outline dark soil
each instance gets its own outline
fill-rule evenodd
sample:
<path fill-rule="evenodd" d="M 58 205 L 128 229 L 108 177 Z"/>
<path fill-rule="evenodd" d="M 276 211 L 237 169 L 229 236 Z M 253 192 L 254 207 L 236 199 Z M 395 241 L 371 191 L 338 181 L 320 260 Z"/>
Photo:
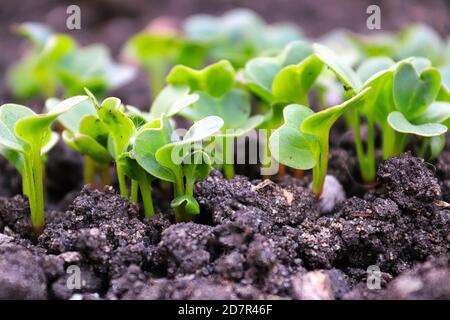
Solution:
<path fill-rule="evenodd" d="M 48 214 L 46 229 L 36 240 L 29 227 L 29 205 L 21 196 L 0 199 L 0 298 L 68 299 L 73 298 L 97 299 L 323 299 L 450 298 L 450 205 L 442 200 L 440 182 L 431 167 L 418 158 L 405 154 L 382 163 L 377 174 L 377 188 L 360 197 L 351 197 L 329 214 L 322 214 L 312 194 L 307 187 L 309 181 L 287 177 L 276 183 L 266 180 L 249 181 L 245 176 L 237 176 L 231 181 L 225 180 L 220 172 L 214 170 L 206 180 L 197 183 L 195 192 L 203 211 L 196 222 L 174 223 L 171 210 L 160 212 L 149 220 L 143 220 L 138 208 L 124 200 L 109 186 L 102 192 L 85 188 L 79 193 L 66 211 L 53 211 Z M 367 268 L 374 265 L 381 269 L 381 290 L 369 290 L 367 286 Z M 68 267 L 79 266 L 82 285 L 74 289 L 67 287 L 71 277 Z M 438 161 L 438 167 L 446 164 L 445 152 Z"/>
<path fill-rule="evenodd" d="M 346 193 L 346 200 L 324 211 L 309 190 L 310 176 L 299 179 L 288 176 L 272 181 L 251 180 L 258 167 L 240 166 L 236 170 L 247 177 L 238 175 L 231 181 L 225 180 L 220 172 L 214 170 L 208 178 L 196 184 L 196 195 L 202 211 L 195 222 L 175 224 L 166 194 L 157 186 L 153 189 L 157 215 L 147 221 L 142 218 L 142 210 L 123 200 L 111 186 L 100 192 L 81 187 L 82 169 L 81 157 L 61 143 L 50 152 L 46 171 L 47 208 L 46 227 L 38 238 L 31 232 L 28 201 L 17 195 L 21 193 L 20 177 L 4 159 L 0 158 L 0 299 L 308 299 L 450 299 L 450 203 L 450 150 L 449 145 L 432 166 L 407 154 L 383 162 L 379 167 L 375 189 L 369 191 L 361 182 L 353 149 L 353 137 L 338 125 L 331 136 L 329 173 L 339 181 Z M 316 37 L 338 26 L 367 33 L 365 10 L 370 3 L 381 5 L 383 29 L 397 29 L 407 22 L 416 21 L 427 22 L 445 36 L 450 31 L 448 3 L 444 0 L 422 1 L 341 1 L 311 0 L 299 2 L 291 0 L 273 2 L 256 0 L 214 2 L 203 0 L 192 3 L 179 0 L 161 1 L 128 0 L 125 5 L 118 1 L 87 1 L 80 1 L 83 29 L 69 32 L 83 44 L 99 41 L 107 43 L 117 58 L 125 39 L 146 26 L 150 19 L 169 14 L 179 20 L 193 13 L 204 12 L 218 14 L 235 7 L 246 6 L 255 10 L 270 22 L 289 21 L 299 24 L 308 36 Z M 24 42 L 9 32 L 13 22 L 40 21 L 50 24 L 55 30 L 65 32 L 65 9 L 72 1 L 41 0 L 1 3 L 0 36 L 3 42 L 0 57 L 0 72 L 6 75 L 6 70 L 24 49 Z M 113 93 L 128 103 L 148 109 L 148 84 L 145 74 L 140 73 L 136 80 Z M 381 289 L 369 290 L 367 284 L 367 268 L 374 265 L 379 268 Z M 0 103 L 13 101 L 3 77 L 0 81 Z M 69 270 L 75 266 L 80 272 L 81 286 L 71 289 L 72 274 Z M 20 102 L 38 110 L 42 107 L 42 99 Z"/>

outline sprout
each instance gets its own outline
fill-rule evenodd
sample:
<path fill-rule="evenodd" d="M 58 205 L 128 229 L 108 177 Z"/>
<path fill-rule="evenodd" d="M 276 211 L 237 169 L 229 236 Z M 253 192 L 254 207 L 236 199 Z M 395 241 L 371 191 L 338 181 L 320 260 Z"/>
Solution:
<path fill-rule="evenodd" d="M 17 64 L 13 65 L 9 72 L 9 84 L 15 96 L 22 99 L 30 98 L 39 94 L 48 97 L 56 96 L 61 88 L 65 97 L 83 93 L 83 88 L 88 87 L 95 93 L 102 96 L 108 91 L 119 87 L 131 80 L 134 75 L 134 69 L 114 62 L 111 57 L 108 49 L 104 45 L 96 44 L 85 47 L 79 47 L 73 38 L 64 34 L 55 34 L 50 29 L 43 25 L 35 23 L 23 23 L 16 28 L 18 33 L 30 40 L 33 45 L 32 50 L 25 55 Z"/>
<path fill-rule="evenodd" d="M 91 101 L 88 100 L 76 106 L 59 117 L 58 121 L 64 128 L 62 136 L 65 143 L 74 150 L 83 155 L 84 169 L 84 183 L 90 185 L 95 188 L 101 189 L 105 185 L 110 184 L 109 166 L 111 161 L 111 157 L 107 148 L 108 134 L 108 130 L 98 117 L 96 110 Z M 46 101 L 46 109 L 50 111 L 59 104 L 59 100 L 55 98 L 51 98 Z M 97 184 L 96 175 L 100 177 L 100 183 Z"/>
<path fill-rule="evenodd" d="M 270 140 L 270 149 L 273 157 L 278 161 L 283 164 L 293 168 L 302 170 L 313 169 L 313 191 L 318 199 L 321 195 L 328 165 L 329 133 L 332 126 L 339 118 L 343 114 L 350 109 L 359 108 L 363 104 L 370 89 L 367 88 L 350 99 L 339 105 L 314 113 L 310 108 L 296 104 L 289 105 L 283 110 L 284 124 L 271 135 Z"/>
<path fill-rule="evenodd" d="M 36 114 L 30 109 L 24 106 L 13 104 L 5 104 L 0 107 L 0 153 L 12 162 L 22 176 L 23 192 L 29 199 L 31 215 L 31 222 L 34 229 L 38 234 L 43 230 L 45 213 L 44 208 L 43 175 L 43 157 L 56 143 L 58 139 L 58 134 L 51 131 L 50 126 L 58 117 L 80 103 L 86 100 L 87 96 L 75 96 L 59 103 L 47 113 L 43 114 Z"/>
<path fill-rule="evenodd" d="M 266 51 L 276 51 L 282 48 L 292 41 L 301 39 L 302 35 L 296 26 L 289 24 L 279 24 L 269 25 L 264 22 L 262 18 L 249 9 L 236 9 L 230 11 L 219 17 L 203 14 L 194 15 L 186 19 L 183 24 L 183 30 L 185 34 L 185 38 L 200 44 L 207 48 L 208 56 L 214 61 L 225 59 L 230 61 L 236 67 L 242 67 L 249 59 L 258 55 Z"/>
<path fill-rule="evenodd" d="M 150 122 L 139 130 L 134 141 L 134 144 L 130 153 L 140 166 L 146 170 L 150 175 L 159 179 L 173 183 L 174 187 L 174 198 L 170 205 L 175 209 L 177 221 L 191 220 L 192 216 L 200 212 L 199 204 L 193 196 L 194 181 L 203 179 L 209 174 L 211 163 L 209 156 L 203 150 L 201 142 L 215 133 L 222 127 L 224 121 L 220 118 L 215 116 L 210 116 L 194 123 L 186 133 L 182 139 L 179 138 L 167 117 L 163 114 L 160 119 Z"/>
<path fill-rule="evenodd" d="M 200 98 L 194 103 L 180 112 L 184 117 L 193 121 L 198 121 L 208 116 L 217 116 L 221 117 L 224 123 L 219 133 L 213 136 L 216 143 L 215 153 L 215 157 L 222 166 L 225 177 L 229 179 L 233 178 L 234 174 L 234 140 L 244 135 L 262 123 L 263 119 L 262 115 L 250 116 L 251 109 L 250 98 L 246 92 L 240 89 L 236 88 L 235 76 L 235 72 L 230 62 L 223 60 L 199 70 L 195 70 L 181 65 L 175 66 L 167 77 L 167 81 L 173 85 L 182 85 L 187 86 Z"/>
<path fill-rule="evenodd" d="M 138 195 L 139 189 L 141 194 L 144 207 L 145 216 L 150 217 L 154 214 L 153 204 L 151 196 L 151 183 L 155 176 L 150 175 L 135 161 L 135 152 L 130 152 L 140 132 L 154 125 L 155 121 L 159 121 L 159 117 L 164 114 L 168 117 L 173 115 L 197 100 L 199 96 L 188 94 L 188 87 L 176 86 L 168 86 L 157 98 L 154 104 L 154 108 L 151 113 L 147 114 L 129 106 L 127 108 L 132 111 L 127 115 L 125 108 L 120 99 L 113 97 L 106 98 L 100 104 L 93 94 L 87 89 L 85 89 L 96 111 L 96 115 L 92 115 L 84 116 L 90 119 L 88 125 L 92 124 L 91 133 L 101 132 L 103 144 L 101 144 L 109 153 L 116 163 L 116 169 L 120 193 L 124 198 L 129 199 L 135 203 L 138 201 Z M 126 177 L 131 178 L 131 193 L 129 192 Z M 84 150 L 80 148 L 80 153 Z"/>
<path fill-rule="evenodd" d="M 395 72 L 393 82 L 393 97 L 395 109 L 389 113 L 387 120 L 391 128 L 395 129 L 395 133 L 392 138 L 392 148 L 387 156 L 396 155 L 402 152 L 408 139 L 408 135 L 411 134 L 427 138 L 441 136 L 446 133 L 447 127 L 441 123 L 450 118 L 450 109 L 448 103 L 433 103 L 435 100 L 441 87 L 441 78 L 440 73 L 437 69 L 430 67 L 426 67 L 421 70 L 417 68 L 410 62 L 400 62 Z M 434 139 L 434 144 L 439 140 Z M 436 154 L 436 149 L 431 153 Z"/>

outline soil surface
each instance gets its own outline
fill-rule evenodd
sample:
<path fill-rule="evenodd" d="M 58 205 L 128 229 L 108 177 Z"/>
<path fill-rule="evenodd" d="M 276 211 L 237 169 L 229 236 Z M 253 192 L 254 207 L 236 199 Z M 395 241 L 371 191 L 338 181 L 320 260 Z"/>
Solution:
<path fill-rule="evenodd" d="M 151 220 L 143 220 L 139 208 L 122 199 L 111 186 L 100 192 L 85 188 L 77 194 L 66 211 L 56 210 L 48 212 L 45 230 L 37 239 L 29 227 L 29 203 L 20 196 L 0 199 L 0 298 L 37 299 L 286 299 L 383 299 L 450 298 L 450 204 L 444 201 L 442 188 L 449 181 L 440 179 L 450 162 L 445 152 L 439 158 L 436 170 L 425 162 L 406 153 L 381 163 L 377 173 L 377 186 L 362 197 L 352 196 L 324 215 L 308 187 L 309 177 L 298 179 L 287 176 L 277 182 L 254 180 L 239 175 L 229 182 L 215 169 L 206 180 L 196 183 L 195 193 L 203 210 L 195 222 L 174 223 L 172 210 L 156 208 L 157 213 Z M 366 271 L 378 267 L 379 288 L 369 289 L 372 273 Z M 80 276 L 79 286 L 71 286 L 74 267 Z"/>
<path fill-rule="evenodd" d="M 122 199 L 112 186 L 98 192 L 82 187 L 82 158 L 60 142 L 49 154 L 46 169 L 47 213 L 45 230 L 38 238 L 31 232 L 28 201 L 21 196 L 20 177 L 4 159 L 0 158 L 0 299 L 360 299 L 450 299 L 450 145 L 432 165 L 408 154 L 380 163 L 375 188 L 370 190 L 360 183 L 352 136 L 338 125 L 331 136 L 329 179 L 341 193 L 339 197 L 328 197 L 327 203 L 317 203 L 308 187 L 312 179 L 307 173 L 302 179 L 288 176 L 273 181 L 251 180 L 258 168 L 240 165 L 236 171 L 242 173 L 229 182 L 215 169 L 206 180 L 196 183 L 195 194 L 201 206 L 201 213 L 194 222 L 176 224 L 166 191 L 154 186 L 155 217 L 144 221 L 142 210 Z M 150 20 L 161 15 L 172 16 L 179 20 L 193 13 L 204 12 L 218 14 L 235 7 L 251 7 L 270 22 L 289 21 L 299 24 L 308 36 L 316 37 L 337 27 L 344 27 L 367 33 L 365 10 L 370 3 L 381 5 L 383 29 L 397 29 L 409 21 L 427 22 L 444 35 L 450 33 L 450 7 L 445 0 L 421 1 L 346 1 L 310 0 L 301 2 L 288 0 L 274 2 L 255 0 L 214 2 L 203 0 L 192 2 L 178 0 L 162 1 L 128 0 L 125 5 L 112 0 L 78 1 L 82 11 L 82 30 L 69 32 L 83 44 L 101 41 L 109 45 L 117 58 L 126 39 L 146 26 Z M 0 4 L 0 35 L 2 46 L 0 53 L 0 72 L 5 75 L 7 68 L 25 48 L 24 42 L 9 32 L 13 23 L 28 21 L 44 21 L 58 31 L 65 32 L 65 8 L 74 1 L 24 1 Z M 112 93 L 128 103 L 147 109 L 149 104 L 147 78 L 141 73 L 132 83 Z M 3 76 L 0 82 L 0 103 L 13 101 Z M 40 110 L 43 100 L 19 102 Z"/>

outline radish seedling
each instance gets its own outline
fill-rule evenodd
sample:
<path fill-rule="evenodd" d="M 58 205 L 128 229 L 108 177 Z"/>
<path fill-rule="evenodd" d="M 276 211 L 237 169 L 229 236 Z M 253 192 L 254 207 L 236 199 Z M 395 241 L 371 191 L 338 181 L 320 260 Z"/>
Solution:
<path fill-rule="evenodd" d="M 58 103 L 50 112 L 43 114 L 36 114 L 30 109 L 24 106 L 13 104 L 5 104 L 0 107 L 0 149 L 3 155 L 14 164 L 22 176 L 23 190 L 24 194 L 28 197 L 30 206 L 32 226 L 37 233 L 41 232 L 44 225 L 44 213 L 43 170 L 43 156 L 56 142 L 58 138 L 57 134 L 51 131 L 50 126 L 56 118 L 88 98 L 85 96 L 76 96 Z"/>
<path fill-rule="evenodd" d="M 96 94 L 103 95 L 108 91 L 119 87 L 132 79 L 135 69 L 114 63 L 106 46 L 95 44 L 80 48 L 72 37 L 64 34 L 55 34 L 50 29 L 43 25 L 35 23 L 25 23 L 17 26 L 17 32 L 31 41 L 32 49 L 16 64 L 9 71 L 9 82 L 14 94 L 18 97 L 24 99 L 40 94 L 49 97 L 57 96 L 60 89 L 65 97 L 83 93 L 83 88 L 88 87 Z"/>
<path fill-rule="evenodd" d="M 210 170 L 211 162 L 209 156 L 203 151 L 201 141 L 216 133 L 223 126 L 223 120 L 215 116 L 210 116 L 194 123 L 181 140 L 174 130 L 168 118 L 163 114 L 160 119 L 152 121 L 140 129 L 135 138 L 131 153 L 139 165 L 147 171 L 150 175 L 159 179 L 173 183 L 174 187 L 174 198 L 170 205 L 175 209 L 177 221 L 190 220 L 192 215 L 200 213 L 199 205 L 193 196 L 194 181 L 203 179 L 207 176 Z"/>
<path fill-rule="evenodd" d="M 387 120 L 389 124 L 395 131 L 393 138 L 394 142 L 392 148 L 387 156 L 393 156 L 401 153 L 405 147 L 409 134 L 412 134 L 423 137 L 435 137 L 443 135 L 447 130 L 446 126 L 440 123 L 446 120 L 450 115 L 450 110 L 448 104 L 438 103 L 433 103 L 437 96 L 441 86 L 441 76 L 437 69 L 430 67 L 426 67 L 419 71 L 411 62 L 401 62 L 398 66 L 395 72 L 393 82 L 393 97 L 395 110 L 389 113 Z"/>
<path fill-rule="evenodd" d="M 127 107 L 133 111 L 128 114 L 126 112 L 125 107 L 118 98 L 110 97 L 106 99 L 100 104 L 95 97 L 89 90 L 85 89 L 90 99 L 96 110 L 96 115 L 88 118 L 93 120 L 88 124 L 99 123 L 99 128 L 105 133 L 106 147 L 112 157 L 116 162 L 116 169 L 120 192 L 123 197 L 129 199 L 133 202 L 137 202 L 138 192 L 140 189 L 144 206 L 145 216 L 149 217 L 153 215 L 153 206 L 151 198 L 151 181 L 154 177 L 147 174 L 136 161 L 134 155 L 130 151 L 139 132 L 151 126 L 154 121 L 159 121 L 159 116 L 166 113 L 168 117 L 173 115 L 197 100 L 198 96 L 194 94 L 189 94 L 189 88 L 181 86 L 167 86 L 155 100 L 152 111 L 148 114 L 139 111 L 135 108 Z M 131 179 L 131 193 L 129 197 L 128 189 L 126 181 L 126 175 Z"/>
<path fill-rule="evenodd" d="M 91 101 L 85 101 L 62 115 L 57 120 L 65 129 L 62 134 L 63 139 L 66 144 L 84 157 L 84 183 L 89 184 L 95 188 L 101 189 L 106 185 L 110 184 L 110 179 L 109 166 L 111 161 L 111 157 L 107 148 L 107 144 L 109 131 L 98 117 L 96 110 Z M 59 103 L 59 99 L 54 98 L 46 100 L 46 108 L 50 111 Z M 97 175 L 99 176 L 101 183 L 97 185 L 96 180 Z"/>
<path fill-rule="evenodd" d="M 154 100 L 162 89 L 163 89 L 166 75 L 172 65 L 179 63 L 194 67 L 199 67 L 203 62 L 204 48 L 194 42 L 185 40 L 179 35 L 171 33 L 167 34 L 161 34 L 149 31 L 145 31 L 133 36 L 127 43 L 125 49 L 125 54 L 129 56 L 143 66 L 148 75 L 150 86 L 151 98 Z"/>
<path fill-rule="evenodd" d="M 358 108 L 362 106 L 370 89 L 368 88 L 338 106 L 331 107 L 322 111 L 315 113 L 308 107 L 296 104 L 289 105 L 283 110 L 284 124 L 271 135 L 270 140 L 270 147 L 272 155 L 279 162 L 293 168 L 302 170 L 313 169 L 313 184 L 312 189 L 318 199 L 321 195 L 328 165 L 329 133 L 332 126 L 339 117 L 345 112 L 352 108 Z"/>
<path fill-rule="evenodd" d="M 264 22 L 262 18 L 249 9 L 236 9 L 230 11 L 219 17 L 203 14 L 194 15 L 186 19 L 183 24 L 183 30 L 185 34 L 185 38 L 200 44 L 207 48 L 207 53 L 209 58 L 214 61 L 225 59 L 230 61 L 236 67 L 243 67 L 247 60 L 264 52 L 271 51 L 278 51 L 292 41 L 301 39 L 302 35 L 296 26 L 289 24 L 279 24 L 269 25 Z"/>
<path fill-rule="evenodd" d="M 183 66 L 178 66 L 174 67 L 168 76 L 167 81 L 175 85 L 184 85 L 189 86 L 190 90 L 199 96 L 199 100 L 187 108 L 183 109 L 180 114 L 193 121 L 197 121 L 208 116 L 218 116 L 222 118 L 224 123 L 219 133 L 214 136 L 216 145 L 214 158 L 221 164 L 225 177 L 229 179 L 233 178 L 234 174 L 234 143 L 235 139 L 242 136 L 255 128 L 262 123 L 263 119 L 261 115 L 250 116 L 251 109 L 250 98 L 248 94 L 244 91 L 236 88 L 235 77 L 235 72 L 231 64 L 227 60 L 223 60 L 214 64 L 208 66 L 201 70 L 196 70 Z"/>

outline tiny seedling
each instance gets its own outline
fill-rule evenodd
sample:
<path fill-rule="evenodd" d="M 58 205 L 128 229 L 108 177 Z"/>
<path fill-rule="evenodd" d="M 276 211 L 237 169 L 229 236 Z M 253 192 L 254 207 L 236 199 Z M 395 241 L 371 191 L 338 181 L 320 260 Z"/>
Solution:
<path fill-rule="evenodd" d="M 92 127 L 92 133 L 95 133 L 94 129 L 101 130 L 102 141 L 106 141 L 106 147 L 109 153 L 116 163 L 116 169 L 120 193 L 123 197 L 136 203 L 138 199 L 138 193 L 140 189 L 144 206 L 145 216 L 149 217 L 153 215 L 153 205 L 151 197 L 151 182 L 155 177 L 145 172 L 141 166 L 136 162 L 134 154 L 130 151 L 140 131 L 152 126 L 153 121 L 159 121 L 159 117 L 163 114 L 167 114 L 167 117 L 172 116 L 198 99 L 198 96 L 194 94 L 189 94 L 189 88 L 181 86 L 167 86 L 155 100 L 152 111 L 148 114 L 140 111 L 136 108 L 128 106 L 127 108 L 122 104 L 120 99 L 113 97 L 106 98 L 100 104 L 93 94 L 87 89 L 85 89 L 92 103 L 96 110 L 96 116 L 88 116 L 90 120 L 88 124 L 94 126 L 99 123 L 99 128 Z M 128 176 L 131 180 L 131 194 L 129 193 L 126 178 Z M 132 111 L 127 114 L 126 109 Z"/>
<path fill-rule="evenodd" d="M 101 190 L 105 185 L 111 184 L 109 169 L 111 158 L 107 148 L 108 136 L 109 132 L 107 128 L 99 118 L 95 108 L 91 101 L 87 100 L 73 108 L 59 117 L 58 121 L 64 128 L 62 136 L 65 143 L 74 150 L 83 155 L 84 169 L 84 183 Z M 46 109 L 50 111 L 59 104 L 59 100 L 55 98 L 51 98 L 46 101 Z M 98 185 L 96 176 L 100 177 L 100 182 Z"/>
<path fill-rule="evenodd" d="M 170 205 L 175 209 L 177 221 L 191 220 L 192 216 L 200 212 L 199 204 L 195 199 L 193 195 L 193 190 L 195 181 L 203 179 L 208 175 L 211 167 L 211 162 L 209 156 L 203 150 L 201 142 L 217 132 L 223 126 L 223 120 L 215 116 L 210 116 L 194 123 L 181 140 L 175 132 L 168 118 L 163 114 L 160 119 L 150 122 L 145 126 L 140 129 L 136 136 L 130 153 L 140 166 L 146 170 L 150 175 L 159 179 L 173 183 L 174 187 L 174 198 Z"/>
<path fill-rule="evenodd" d="M 235 76 L 235 72 L 230 62 L 223 60 L 208 66 L 201 70 L 196 70 L 183 66 L 175 66 L 167 77 L 167 81 L 174 85 L 180 85 L 189 86 L 190 90 L 199 96 L 199 100 L 187 108 L 183 109 L 179 114 L 192 121 L 198 121 L 208 116 L 218 116 L 222 118 L 224 123 L 219 133 L 214 136 L 215 145 L 214 154 L 215 164 L 221 164 L 225 177 L 229 179 L 233 178 L 234 174 L 234 143 L 235 139 L 241 137 L 261 124 L 264 119 L 262 115 L 250 116 L 251 109 L 250 96 L 243 90 L 236 88 Z"/>
<path fill-rule="evenodd" d="M 389 125 L 396 131 L 392 138 L 394 141 L 392 149 L 386 156 L 391 156 L 396 155 L 402 152 L 406 144 L 409 135 L 411 134 L 427 138 L 441 136 L 447 132 L 447 127 L 440 123 L 445 121 L 450 115 L 450 110 L 448 104 L 440 103 L 433 103 L 437 96 L 441 87 L 441 78 L 440 73 L 436 68 L 430 67 L 421 67 L 409 62 L 400 62 L 395 72 L 393 82 L 393 97 L 395 109 L 389 113 L 387 120 Z"/>
<path fill-rule="evenodd" d="M 165 82 L 165 77 L 170 67 L 182 59 L 186 54 L 186 48 L 189 44 L 184 44 L 182 39 L 176 34 L 158 34 L 145 31 L 133 36 L 127 43 L 125 47 L 125 54 L 138 62 L 148 74 L 150 85 L 151 98 L 155 99 L 164 86 Z M 185 64 L 197 66 L 202 62 L 196 62 L 184 61 Z M 201 59 L 202 54 L 199 47 L 198 52 L 190 55 L 196 58 L 199 54 Z M 193 44 L 191 50 L 196 51 Z"/>
<path fill-rule="evenodd" d="M 271 135 L 269 144 L 272 155 L 277 161 L 292 168 L 304 170 L 313 168 L 313 184 L 312 189 L 318 199 L 322 192 L 328 165 L 329 133 L 332 126 L 339 118 L 343 114 L 350 109 L 361 107 L 366 99 L 366 95 L 370 88 L 367 88 L 350 99 L 339 105 L 315 113 L 308 107 L 296 104 L 289 105 L 283 110 L 284 124 Z"/>
<path fill-rule="evenodd" d="M 202 45 L 207 49 L 207 56 L 213 61 L 217 61 L 223 59 L 229 60 L 236 68 L 243 67 L 249 59 L 268 51 L 272 52 L 280 50 L 289 43 L 296 40 L 302 39 L 302 35 L 300 31 L 296 26 L 289 24 L 279 24 L 269 25 L 264 22 L 262 18 L 250 10 L 246 9 L 234 9 L 219 17 L 203 14 L 194 15 L 186 19 L 183 23 L 184 38 Z"/>
<path fill-rule="evenodd" d="M 43 174 L 44 174 L 43 163 L 43 156 L 54 146 L 58 139 L 58 134 L 51 131 L 50 126 L 58 117 L 80 103 L 86 100 L 87 96 L 76 96 L 58 103 L 50 112 L 43 114 L 36 114 L 30 109 L 24 106 L 13 104 L 5 104 L 0 107 L 0 151 L 7 159 L 11 161 L 22 175 L 23 193 L 28 197 L 30 206 L 32 226 L 38 234 L 43 230 L 45 214 L 44 207 Z"/>
<path fill-rule="evenodd" d="M 134 69 L 128 66 L 121 65 L 114 62 L 107 47 L 99 44 L 95 44 L 80 48 L 72 37 L 64 34 L 57 34 L 44 25 L 36 23 L 25 23 L 15 27 L 18 33 L 32 42 L 32 48 L 17 64 L 13 65 L 9 72 L 9 84 L 15 96 L 22 99 L 27 99 L 37 95 L 41 95 L 50 98 L 58 95 L 58 91 L 62 90 L 65 97 L 83 93 L 83 87 L 89 87 L 95 93 L 102 96 L 108 91 L 119 87 L 131 80 L 134 75 Z"/>
<path fill-rule="evenodd" d="M 259 98 L 259 106 L 262 113 L 264 113 L 264 121 L 259 127 L 268 131 L 268 137 L 262 141 L 265 141 L 263 165 L 269 164 L 270 155 L 270 151 L 268 143 L 270 133 L 274 130 L 280 127 L 283 123 L 283 108 L 290 104 L 300 104 L 309 106 L 309 102 L 308 95 L 323 68 L 323 64 L 314 53 L 312 46 L 308 43 L 303 41 L 295 41 L 287 45 L 276 57 L 257 57 L 247 62 L 243 74 L 243 82 L 247 88 Z"/>

